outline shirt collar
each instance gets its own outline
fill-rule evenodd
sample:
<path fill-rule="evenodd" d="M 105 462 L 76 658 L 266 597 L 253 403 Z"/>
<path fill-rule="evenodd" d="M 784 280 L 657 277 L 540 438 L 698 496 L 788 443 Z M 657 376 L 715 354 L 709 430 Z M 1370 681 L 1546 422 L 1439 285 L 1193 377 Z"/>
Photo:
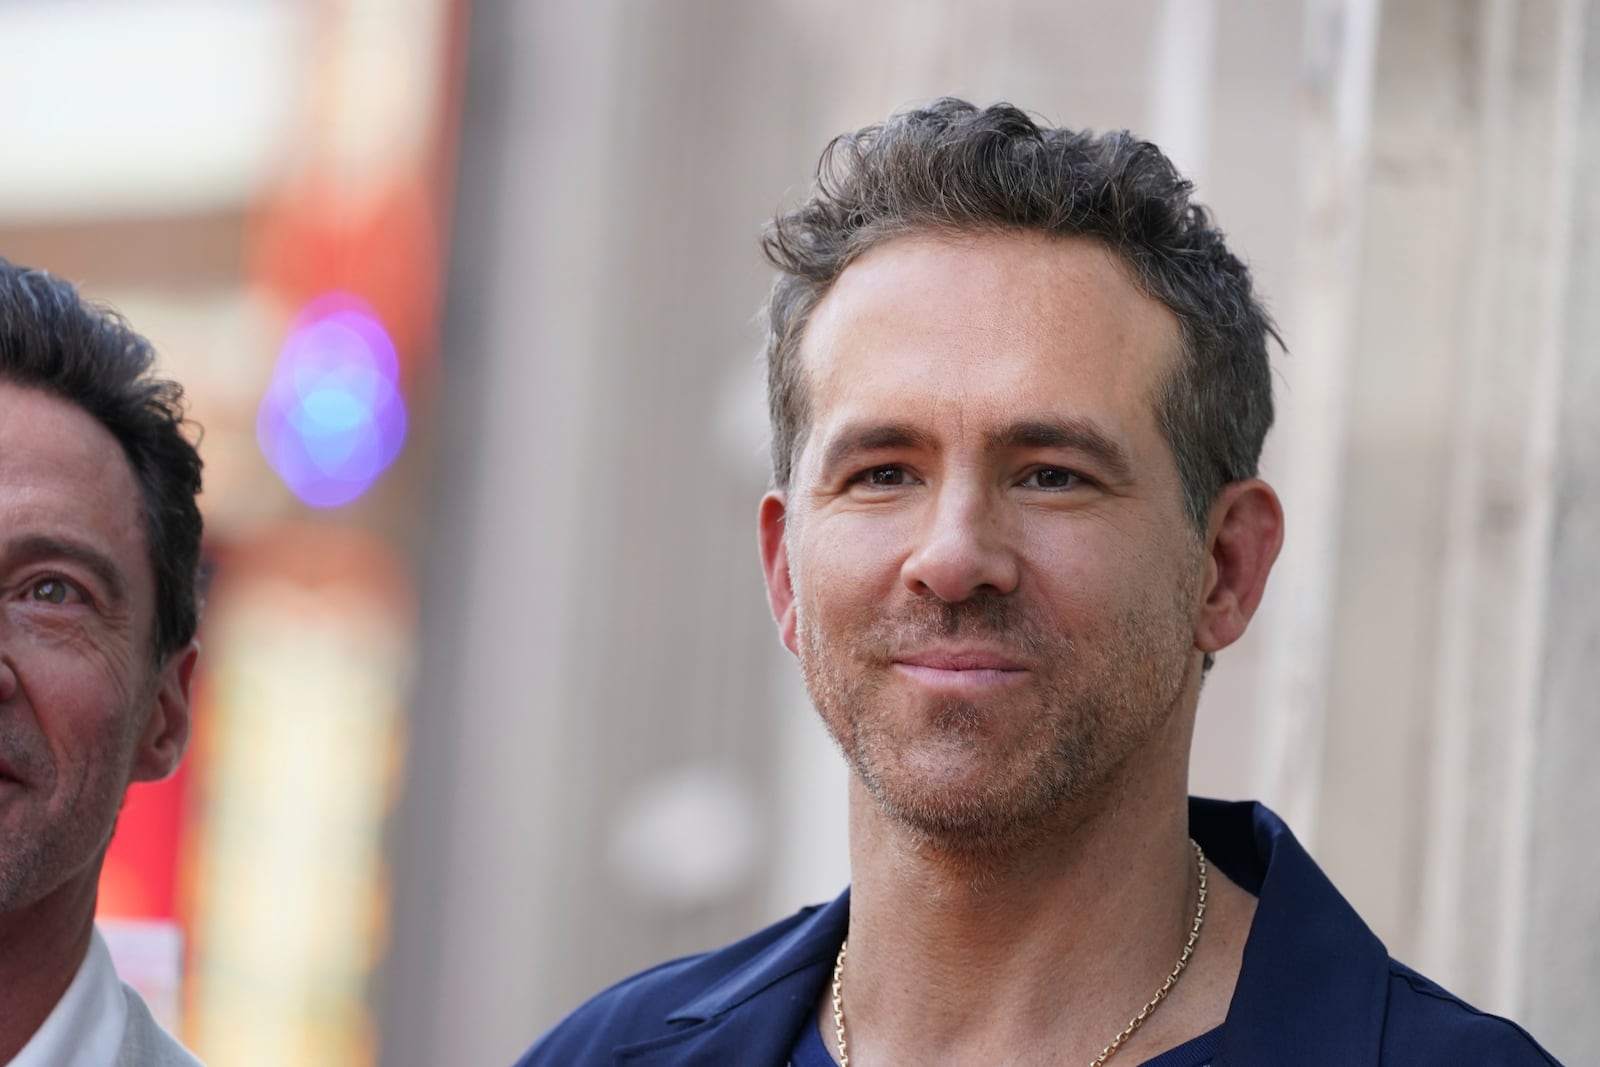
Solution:
<path fill-rule="evenodd" d="M 60 1067 L 71 1064 L 110 1064 L 116 1061 L 126 1025 L 127 1003 L 105 942 L 96 928 L 84 959 L 68 988 L 39 1029 L 7 1067 Z"/>
<path fill-rule="evenodd" d="M 748 966 L 736 970 L 685 1004 L 668 1018 L 669 1022 L 695 1021 L 710 1018 L 737 1007 L 797 974 L 807 974 L 819 967 L 831 972 L 839 946 L 846 934 L 848 926 L 849 889 L 837 898 L 814 912 L 768 948 Z"/>
<path fill-rule="evenodd" d="M 1280 1067 L 1283 1049 L 1294 1048 L 1302 1067 L 1341 1067 L 1350 1063 L 1378 1061 L 1388 976 L 1388 953 L 1277 816 L 1260 803 L 1190 799 L 1190 830 L 1214 864 L 1259 899 L 1214 1067 Z M 799 1031 L 810 1019 L 848 925 L 849 890 L 800 921 L 779 940 L 759 950 L 669 1015 L 668 1022 L 687 1025 L 674 1033 L 617 1050 L 619 1063 L 662 1064 L 717 1062 L 782 1062 Z M 691 972 L 681 978 L 690 989 L 698 986 Z"/>
<path fill-rule="evenodd" d="M 1260 803 L 1190 800 L 1191 833 L 1226 875 L 1259 898 L 1244 951 L 1243 964 L 1224 1027 L 1217 1067 L 1268 1067 L 1282 1062 L 1282 1049 L 1296 1048 L 1297 1063 L 1315 1067 L 1377 1062 L 1387 1001 L 1388 951 L 1339 893 L 1277 815 Z"/>

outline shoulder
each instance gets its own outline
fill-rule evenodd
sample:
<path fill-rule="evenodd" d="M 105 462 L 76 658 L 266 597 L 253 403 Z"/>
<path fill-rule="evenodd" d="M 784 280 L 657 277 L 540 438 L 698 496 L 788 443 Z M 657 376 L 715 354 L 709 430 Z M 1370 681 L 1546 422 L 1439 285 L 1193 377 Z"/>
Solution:
<path fill-rule="evenodd" d="M 1515 1067 L 1559 1067 L 1556 1060 L 1515 1022 L 1477 1009 L 1411 968 L 1391 960 L 1388 986 L 1387 1011 L 1383 1035 L 1383 1062 L 1415 1064 L 1495 1063 Z"/>
<path fill-rule="evenodd" d="M 671 1037 L 717 1016 L 742 1015 L 748 1025 L 776 1024 L 780 1016 L 799 1010 L 790 996 L 763 995 L 785 987 L 803 972 L 831 963 L 827 947 L 836 924 L 842 933 L 847 896 L 825 907 L 805 909 L 748 937 L 717 950 L 669 961 L 634 975 L 601 992 L 576 1009 L 531 1047 L 517 1067 L 571 1066 L 612 1063 L 617 1046 Z"/>
<path fill-rule="evenodd" d="M 131 987 L 124 983 L 122 987 L 128 1010 L 123 1039 L 116 1067 L 202 1067 L 199 1061 L 155 1020 L 141 996 Z"/>
<path fill-rule="evenodd" d="M 702 954 L 664 963 L 619 982 L 578 1007 L 533 1045 L 518 1063 L 518 1067 L 552 1064 L 612 1063 L 612 1050 L 618 1045 L 641 1041 L 676 1029 L 666 1021 L 680 1004 L 692 997 L 698 983 L 693 978 L 715 954 Z"/>
<path fill-rule="evenodd" d="M 1398 962 L 1323 873 L 1283 821 L 1261 804 L 1195 800 L 1190 801 L 1191 830 L 1223 872 L 1257 896 L 1257 905 L 1227 1022 L 1225 1063 L 1277 1064 L 1284 1048 L 1297 1049 L 1299 1064 L 1339 1065 L 1376 1062 L 1417 1067 L 1488 1063 L 1510 1067 L 1549 1067 L 1557 1062 L 1516 1024 L 1474 1008 L 1424 976 Z"/>

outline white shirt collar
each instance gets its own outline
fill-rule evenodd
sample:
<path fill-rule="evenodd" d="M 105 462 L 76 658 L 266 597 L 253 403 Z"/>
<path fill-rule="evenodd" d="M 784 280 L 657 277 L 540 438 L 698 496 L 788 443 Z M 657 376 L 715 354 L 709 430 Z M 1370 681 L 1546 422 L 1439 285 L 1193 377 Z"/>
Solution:
<path fill-rule="evenodd" d="M 83 962 L 65 993 L 38 1030 L 7 1067 L 98 1067 L 116 1062 L 123 1039 L 127 1016 L 127 1003 L 105 942 L 96 928 Z"/>

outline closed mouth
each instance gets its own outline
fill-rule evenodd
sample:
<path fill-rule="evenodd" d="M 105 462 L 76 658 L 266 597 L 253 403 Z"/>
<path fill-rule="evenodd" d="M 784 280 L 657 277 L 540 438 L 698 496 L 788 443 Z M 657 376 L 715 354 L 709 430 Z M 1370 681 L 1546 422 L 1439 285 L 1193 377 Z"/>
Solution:
<path fill-rule="evenodd" d="M 1019 681 L 1031 674 L 1028 669 L 1004 654 L 990 649 L 968 648 L 941 648 L 925 650 L 894 657 L 892 664 L 895 671 L 927 688 L 953 695 L 974 695 Z"/>
<path fill-rule="evenodd" d="M 894 656 L 893 663 L 903 666 L 950 672 L 988 671 L 997 672 L 1020 672 L 1026 670 L 1022 665 L 1004 654 L 994 650 L 978 648 L 935 648 Z"/>

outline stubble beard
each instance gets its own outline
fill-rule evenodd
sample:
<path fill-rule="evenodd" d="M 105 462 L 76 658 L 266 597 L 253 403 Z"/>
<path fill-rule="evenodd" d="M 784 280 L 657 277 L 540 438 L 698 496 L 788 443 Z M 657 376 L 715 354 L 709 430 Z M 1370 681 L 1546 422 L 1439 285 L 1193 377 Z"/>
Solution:
<path fill-rule="evenodd" d="M 827 636 L 804 609 L 797 619 L 797 650 L 807 689 L 834 741 L 881 811 L 920 843 L 951 857 L 990 862 L 1028 847 L 1113 783 L 1119 767 L 1166 723 L 1181 700 L 1193 646 L 1186 598 L 1180 590 L 1168 601 L 1129 610 L 1078 642 L 1031 613 L 1015 598 L 985 591 L 962 603 L 916 600 Z M 931 639 L 959 637 L 999 644 L 1034 673 L 1023 691 L 983 702 L 949 699 L 917 708 L 889 695 L 892 657 Z"/>
<path fill-rule="evenodd" d="M 8 709 L 0 708 L 0 743 L 37 796 L 15 796 L 10 803 L 34 806 L 34 818 L 0 824 L 0 916 L 35 905 L 79 872 L 86 862 L 101 863 L 125 797 L 130 771 L 127 765 L 119 765 L 109 773 L 84 775 L 74 796 L 46 801 L 54 791 L 61 768 L 55 765 L 42 738 L 32 733 L 25 734 Z M 118 730 L 107 748 L 95 748 L 85 759 L 129 761 L 140 730 L 134 715 L 137 700 L 117 714 Z M 39 810 L 46 802 L 57 811 Z M 99 813 L 110 811 L 109 820 Z M 148 689 L 153 698 L 154 684 Z"/>

